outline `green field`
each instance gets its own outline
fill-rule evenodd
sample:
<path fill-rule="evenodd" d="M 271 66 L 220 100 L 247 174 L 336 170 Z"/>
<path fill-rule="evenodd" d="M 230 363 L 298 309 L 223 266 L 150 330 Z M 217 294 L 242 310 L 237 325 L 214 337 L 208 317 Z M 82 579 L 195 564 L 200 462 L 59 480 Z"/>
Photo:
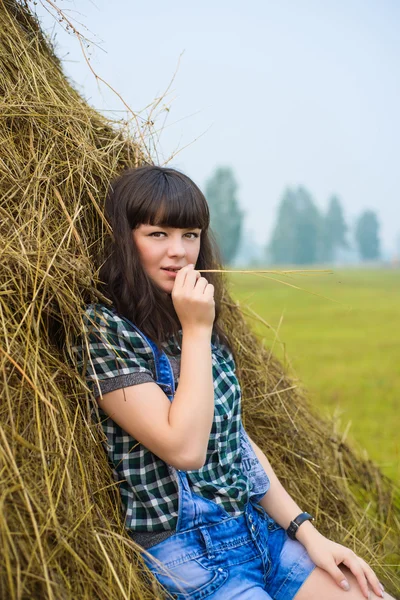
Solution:
<path fill-rule="evenodd" d="M 307 389 L 309 398 L 321 415 L 339 417 L 338 427 L 341 432 L 348 430 L 346 439 L 366 450 L 367 456 L 375 461 L 385 473 L 399 483 L 400 476 L 400 270 L 391 269 L 373 270 L 333 269 L 333 274 L 280 276 L 270 275 L 303 289 L 299 290 L 277 282 L 247 274 L 232 274 L 229 279 L 231 293 L 244 309 L 246 305 L 263 318 L 273 330 L 249 317 L 250 326 L 261 336 L 268 347 L 274 346 L 274 352 L 281 360 L 286 355 L 296 373 Z"/>

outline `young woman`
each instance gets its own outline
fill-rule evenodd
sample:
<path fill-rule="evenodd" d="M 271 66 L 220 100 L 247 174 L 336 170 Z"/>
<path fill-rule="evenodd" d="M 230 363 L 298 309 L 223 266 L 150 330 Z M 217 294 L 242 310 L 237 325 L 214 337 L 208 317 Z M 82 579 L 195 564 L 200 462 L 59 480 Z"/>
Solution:
<path fill-rule="evenodd" d="M 75 347 L 79 368 L 86 374 L 105 433 L 109 459 L 119 484 L 126 527 L 132 538 L 140 545 L 145 562 L 174 598 L 309 600 L 354 600 L 383 597 L 383 589 L 372 569 L 352 551 L 323 537 L 279 482 L 266 456 L 246 434 L 241 423 L 241 392 L 235 373 L 234 355 L 218 321 L 223 290 L 218 274 L 201 274 L 201 270 L 220 268 L 209 232 L 209 213 L 207 203 L 199 188 L 186 176 L 170 168 L 148 166 L 126 171 L 111 186 L 106 203 L 106 216 L 113 229 L 113 238 L 106 249 L 100 276 L 103 292 L 112 305 L 91 304 L 84 314 L 85 329 L 82 344 Z"/>

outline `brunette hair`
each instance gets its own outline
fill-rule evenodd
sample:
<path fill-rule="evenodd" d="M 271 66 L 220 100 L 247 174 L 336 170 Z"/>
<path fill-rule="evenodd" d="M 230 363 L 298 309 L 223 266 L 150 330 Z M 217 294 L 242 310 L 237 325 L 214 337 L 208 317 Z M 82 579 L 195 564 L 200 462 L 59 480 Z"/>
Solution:
<path fill-rule="evenodd" d="M 101 260 L 102 264 L 99 273 L 101 292 L 111 300 L 117 312 L 130 320 L 160 347 L 162 343 L 180 330 L 181 326 L 170 295 L 159 289 L 148 276 L 142 266 L 132 232 L 137 227 L 142 224 L 158 225 L 179 228 L 201 228 L 200 249 L 195 269 L 221 269 L 221 261 L 215 240 L 209 228 L 210 216 L 206 199 L 196 184 L 188 177 L 175 169 L 156 166 L 144 166 L 137 168 L 128 169 L 112 182 L 105 202 L 105 216 L 112 228 L 113 235 L 106 240 Z M 214 294 L 216 315 L 213 329 L 224 343 L 230 346 L 222 328 L 218 322 L 220 313 L 223 284 L 221 275 L 217 273 L 206 273 L 202 275 L 215 286 Z"/>

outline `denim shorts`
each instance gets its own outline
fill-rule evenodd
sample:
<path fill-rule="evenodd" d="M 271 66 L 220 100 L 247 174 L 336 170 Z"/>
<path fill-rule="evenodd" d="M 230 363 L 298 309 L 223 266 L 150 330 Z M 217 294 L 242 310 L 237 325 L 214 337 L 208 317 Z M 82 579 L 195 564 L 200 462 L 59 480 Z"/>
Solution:
<path fill-rule="evenodd" d="M 186 599 L 199 600 L 205 598 L 212 600 L 292 600 L 315 566 L 301 543 L 288 537 L 284 529 L 271 519 L 262 507 L 249 502 L 244 512 L 238 516 L 226 518 L 217 523 L 204 525 L 178 533 L 142 552 L 146 564 L 159 581 L 175 599 Z"/>

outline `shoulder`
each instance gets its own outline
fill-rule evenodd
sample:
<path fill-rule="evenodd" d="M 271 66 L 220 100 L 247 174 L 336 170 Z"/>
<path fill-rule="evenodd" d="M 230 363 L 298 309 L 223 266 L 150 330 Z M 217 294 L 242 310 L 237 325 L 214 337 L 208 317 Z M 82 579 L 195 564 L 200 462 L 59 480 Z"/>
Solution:
<path fill-rule="evenodd" d="M 85 328 L 90 328 L 109 327 L 111 328 L 116 327 L 117 321 L 115 318 L 115 315 L 112 309 L 102 304 L 90 304 L 85 307 L 83 314 L 83 323 Z"/>
<path fill-rule="evenodd" d="M 117 313 L 114 307 L 98 303 L 87 305 L 84 310 L 82 318 L 83 324 L 83 332 L 93 342 L 94 340 L 100 343 L 106 343 L 120 346 L 124 346 L 128 345 L 136 350 L 151 354 L 151 350 L 146 340 L 129 320 L 125 317 Z"/>
<path fill-rule="evenodd" d="M 109 392 L 119 388 L 154 380 L 154 358 L 152 350 L 146 340 L 127 319 L 117 313 L 114 308 L 99 304 L 89 304 L 84 308 L 82 316 L 82 330 L 78 344 L 72 349 L 76 357 L 77 368 L 84 373 L 93 391 Z"/>
<path fill-rule="evenodd" d="M 222 341 L 218 335 L 214 331 L 211 340 L 212 344 L 212 348 L 214 353 L 219 359 L 229 363 L 233 371 L 236 368 L 234 359 L 233 354 L 230 348 L 224 343 Z"/>
<path fill-rule="evenodd" d="M 97 338 L 102 339 L 106 339 L 113 335 L 117 336 L 120 329 L 120 325 L 118 315 L 110 308 L 102 304 L 90 304 L 85 307 L 82 317 L 83 330 L 82 332 L 84 336 L 88 336 L 91 340 Z"/>

